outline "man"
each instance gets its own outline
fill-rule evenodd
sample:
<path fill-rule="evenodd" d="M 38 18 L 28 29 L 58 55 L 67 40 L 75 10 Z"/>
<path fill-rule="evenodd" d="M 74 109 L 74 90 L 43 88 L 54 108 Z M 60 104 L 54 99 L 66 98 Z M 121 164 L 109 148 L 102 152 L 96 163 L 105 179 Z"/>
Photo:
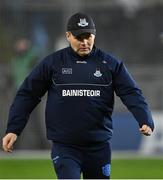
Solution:
<path fill-rule="evenodd" d="M 9 117 L 6 135 L 3 139 L 3 147 L 6 152 L 11 152 L 15 141 L 22 131 L 26 124 L 30 114 L 39 102 L 42 96 L 48 91 L 48 95 L 46 107 L 46 116 L 47 138 L 53 142 L 52 151 L 52 158 L 55 170 L 59 179 L 79 179 L 82 171 L 84 179 L 110 178 L 111 154 L 110 140 L 112 136 L 112 121 L 111 117 L 114 103 L 114 92 L 118 95 L 129 110 L 133 114 L 139 125 L 141 133 L 148 136 L 152 133 L 154 126 L 150 110 L 140 90 L 130 75 L 122 62 L 118 60 L 94 46 L 96 31 L 94 23 L 91 17 L 82 13 L 77 13 L 70 17 L 67 26 L 66 38 L 71 46 L 58 51 L 46 57 L 31 73 L 25 80 L 18 91 L 14 101 L 10 109 Z"/>

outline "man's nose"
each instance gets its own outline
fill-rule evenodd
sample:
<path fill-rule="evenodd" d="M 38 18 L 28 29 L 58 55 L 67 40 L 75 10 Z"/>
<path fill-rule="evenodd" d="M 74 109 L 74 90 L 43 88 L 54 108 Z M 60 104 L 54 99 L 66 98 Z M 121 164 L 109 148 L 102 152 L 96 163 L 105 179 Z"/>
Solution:
<path fill-rule="evenodd" d="M 82 44 L 87 44 L 87 39 L 85 38 L 84 37 L 81 41 Z"/>

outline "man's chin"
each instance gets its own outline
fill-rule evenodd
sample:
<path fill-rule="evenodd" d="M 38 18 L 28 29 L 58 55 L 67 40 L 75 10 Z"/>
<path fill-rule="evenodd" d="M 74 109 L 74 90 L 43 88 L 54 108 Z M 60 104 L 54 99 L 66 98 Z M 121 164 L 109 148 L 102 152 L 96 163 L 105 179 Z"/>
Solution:
<path fill-rule="evenodd" d="M 85 56 L 89 54 L 91 52 L 89 51 L 82 51 L 77 53 L 81 56 Z"/>

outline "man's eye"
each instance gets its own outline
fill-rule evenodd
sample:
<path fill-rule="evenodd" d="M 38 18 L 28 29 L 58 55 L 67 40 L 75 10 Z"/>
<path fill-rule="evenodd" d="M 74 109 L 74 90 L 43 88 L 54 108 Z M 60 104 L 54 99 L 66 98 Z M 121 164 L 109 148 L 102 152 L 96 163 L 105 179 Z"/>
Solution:
<path fill-rule="evenodd" d="M 91 36 L 92 35 L 87 35 L 86 34 L 85 39 L 89 39 Z"/>
<path fill-rule="evenodd" d="M 75 38 L 79 40 L 82 38 L 78 36 Z"/>
<path fill-rule="evenodd" d="M 88 39 L 92 36 L 88 35 L 85 35 L 87 36 L 77 36 L 76 39 L 79 40 Z"/>
<path fill-rule="evenodd" d="M 80 41 L 83 39 L 83 38 L 79 36 L 79 38 L 77 35 L 76 39 Z"/>

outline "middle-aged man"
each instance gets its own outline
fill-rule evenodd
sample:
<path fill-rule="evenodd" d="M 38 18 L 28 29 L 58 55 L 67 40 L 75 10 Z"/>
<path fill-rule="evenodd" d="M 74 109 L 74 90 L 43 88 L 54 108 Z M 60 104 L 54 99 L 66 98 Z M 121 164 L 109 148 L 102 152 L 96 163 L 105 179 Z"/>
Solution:
<path fill-rule="evenodd" d="M 70 46 L 53 53 L 48 56 L 38 65 L 34 69 L 26 78 L 18 91 L 10 109 L 8 123 L 5 137 L 3 139 L 3 147 L 6 152 L 11 152 L 13 148 L 14 143 L 23 130 L 32 111 L 40 101 L 43 95 L 48 92 L 46 108 L 46 118 L 47 138 L 52 141 L 52 159 L 57 176 L 61 179 L 79 179 L 82 172 L 84 179 L 100 179 L 110 178 L 111 160 L 111 152 L 110 141 L 113 132 L 111 115 L 113 110 L 114 100 L 114 92 L 119 96 L 124 104 L 131 112 L 137 121 L 140 128 L 139 131 L 143 134 L 148 136 L 152 133 L 154 126 L 150 110 L 140 90 L 131 76 L 128 72 L 122 61 L 116 59 L 109 54 L 102 51 L 94 45 L 96 30 L 95 25 L 91 17 L 82 13 L 78 13 L 71 16 L 68 22 L 66 36 Z"/>

